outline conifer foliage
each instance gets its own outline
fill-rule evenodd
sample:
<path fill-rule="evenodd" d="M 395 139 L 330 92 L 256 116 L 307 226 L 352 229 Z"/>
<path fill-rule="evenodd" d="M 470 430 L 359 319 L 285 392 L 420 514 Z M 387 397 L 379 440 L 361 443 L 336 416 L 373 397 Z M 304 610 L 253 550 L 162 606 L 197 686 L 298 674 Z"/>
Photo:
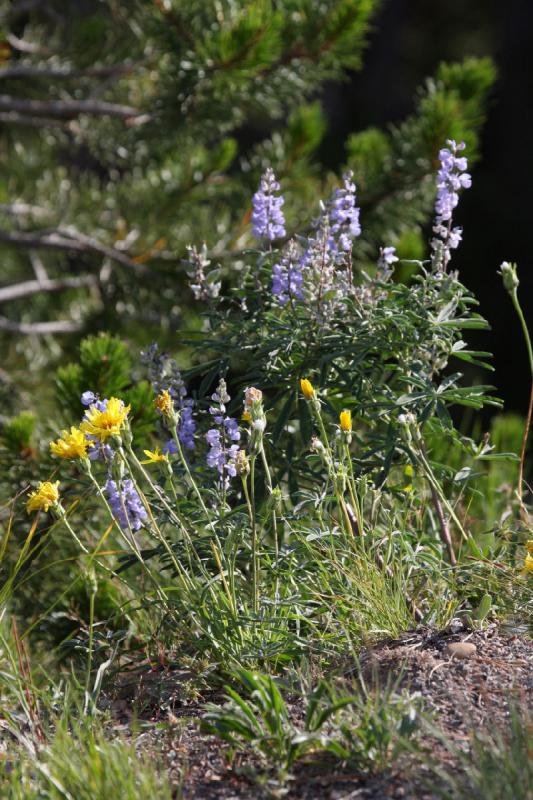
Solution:
<path fill-rule="evenodd" d="M 0 239 L 4 285 L 0 290 L 0 329 L 10 334 L 92 332 L 98 328 L 135 334 L 135 324 L 152 327 L 160 341 L 164 327 L 173 332 L 183 309 L 186 246 L 206 242 L 228 278 L 230 256 L 250 243 L 250 197 L 267 165 L 273 167 L 291 207 L 287 235 L 310 221 L 315 197 L 327 194 L 338 179 L 320 172 L 317 151 L 328 129 L 318 99 L 325 80 L 342 80 L 348 70 L 359 69 L 377 0 L 223 0 L 145 0 L 72 4 L 46 0 L 36 3 L 2 3 L 0 86 Z M 356 180 L 366 229 L 359 250 L 373 256 L 377 242 L 405 240 L 408 252 L 419 225 L 427 221 L 433 190 L 431 175 L 439 146 L 448 136 L 465 141 L 473 158 L 486 96 L 494 77 L 491 63 L 472 59 L 460 65 L 443 65 L 420 92 L 414 114 L 401 125 L 386 132 L 372 129 L 354 134 L 347 143 L 347 160 Z M 408 194 L 410 217 L 401 214 Z"/>

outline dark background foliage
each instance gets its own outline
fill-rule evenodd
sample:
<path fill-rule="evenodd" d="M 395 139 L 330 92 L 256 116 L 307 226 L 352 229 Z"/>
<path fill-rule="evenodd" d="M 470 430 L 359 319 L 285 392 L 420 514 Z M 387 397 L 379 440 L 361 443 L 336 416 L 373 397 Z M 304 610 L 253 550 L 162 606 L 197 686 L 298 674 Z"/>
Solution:
<path fill-rule="evenodd" d="M 414 92 L 424 76 L 431 74 L 438 62 L 458 60 L 467 55 L 491 56 L 496 62 L 499 78 L 489 104 L 487 120 L 481 136 L 481 158 L 473 171 L 473 186 L 461 199 L 456 221 L 464 227 L 465 236 L 454 262 L 466 285 L 478 296 L 482 312 L 491 325 L 492 332 L 469 336 L 469 340 L 494 353 L 495 374 L 492 378 L 508 410 L 526 411 L 530 384 L 526 350 L 510 301 L 503 292 L 497 269 L 503 260 L 518 261 L 521 281 L 520 293 L 528 321 L 533 325 L 533 267 L 531 257 L 533 154 L 533 3 L 529 0 L 445 0 L 387 0 L 375 19 L 375 25 L 365 57 L 365 71 L 352 75 L 348 83 L 327 86 L 323 95 L 330 122 L 330 130 L 321 155 L 332 168 L 342 158 L 342 145 L 348 133 L 366 125 L 380 126 L 403 119 L 412 109 Z"/>

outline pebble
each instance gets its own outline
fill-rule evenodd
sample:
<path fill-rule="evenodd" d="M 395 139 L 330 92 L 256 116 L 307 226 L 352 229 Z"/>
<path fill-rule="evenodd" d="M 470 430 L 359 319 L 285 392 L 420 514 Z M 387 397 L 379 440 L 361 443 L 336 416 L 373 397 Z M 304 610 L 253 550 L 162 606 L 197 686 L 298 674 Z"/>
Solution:
<path fill-rule="evenodd" d="M 449 657 L 459 659 L 468 659 L 475 655 L 477 651 L 476 645 L 470 642 L 454 642 L 452 643 L 448 643 L 446 647 L 446 653 Z"/>

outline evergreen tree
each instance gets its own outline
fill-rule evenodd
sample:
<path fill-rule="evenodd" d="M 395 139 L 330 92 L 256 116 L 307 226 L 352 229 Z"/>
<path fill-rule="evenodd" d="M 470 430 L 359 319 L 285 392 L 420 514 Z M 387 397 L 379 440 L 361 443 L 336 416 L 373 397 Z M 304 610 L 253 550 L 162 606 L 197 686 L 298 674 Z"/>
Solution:
<path fill-rule="evenodd" d="M 13 333 L 47 334 L 108 329 L 145 341 L 149 335 L 164 341 L 166 331 L 173 334 L 188 306 L 184 263 L 188 244 L 206 242 L 211 260 L 221 264 L 221 280 L 228 280 L 228 256 L 250 245 L 250 199 L 266 166 L 271 164 L 283 186 L 289 209 L 287 234 L 304 226 L 316 213 L 316 196 L 325 196 L 340 179 L 320 169 L 318 151 L 327 129 L 318 99 L 324 80 L 341 80 L 346 70 L 359 68 L 368 30 L 378 0 L 220 0 L 147 0 L 76 3 L 47 1 L 3 3 L 0 110 L 0 241 L 2 260 L 0 326 L 11 343 Z M 346 144 L 346 162 L 355 174 L 365 226 L 360 252 L 373 258 L 381 244 L 396 243 L 402 256 L 421 256 L 420 226 L 426 223 L 434 192 L 433 173 L 437 151 L 448 136 L 466 141 L 473 160 L 487 93 L 495 76 L 491 62 L 471 59 L 462 64 L 442 66 L 421 90 L 413 116 L 391 131 L 367 130 L 353 135 Z M 405 214 L 405 197 L 410 197 L 408 218 Z"/>

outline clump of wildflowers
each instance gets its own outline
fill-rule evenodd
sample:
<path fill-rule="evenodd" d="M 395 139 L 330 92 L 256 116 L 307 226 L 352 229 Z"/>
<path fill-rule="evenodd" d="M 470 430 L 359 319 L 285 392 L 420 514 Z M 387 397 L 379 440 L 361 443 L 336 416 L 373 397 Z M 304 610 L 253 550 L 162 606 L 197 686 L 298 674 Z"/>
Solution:
<path fill-rule="evenodd" d="M 209 411 L 218 427 L 210 429 L 206 434 L 206 439 L 209 449 L 207 456 L 207 463 L 209 467 L 218 469 L 222 486 L 227 489 L 229 483 L 229 478 L 235 477 L 237 473 L 236 463 L 239 451 L 239 445 L 233 443 L 240 441 L 241 436 L 236 419 L 226 416 L 226 405 L 230 400 L 225 381 L 221 379 L 216 391 L 212 396 L 213 403 Z"/>
<path fill-rule="evenodd" d="M 87 437 L 85 433 L 75 426 L 71 426 L 70 432 L 63 430 L 60 437 L 56 441 L 50 442 L 50 450 L 52 454 L 64 459 L 83 459 L 87 458 L 88 450 L 93 444 Z"/>
<path fill-rule="evenodd" d="M 130 409 L 130 406 L 126 406 L 122 400 L 113 397 L 108 400 L 98 401 L 92 404 L 86 412 L 80 430 L 84 433 L 102 442 L 113 436 L 119 436 L 125 426 Z"/>
<path fill-rule="evenodd" d="M 457 248 L 462 238 L 462 229 L 458 227 L 452 227 L 452 220 L 453 212 L 459 201 L 459 190 L 470 187 L 472 182 L 470 174 L 466 172 L 468 165 L 467 158 L 456 154 L 465 149 L 464 141 L 458 144 L 453 140 L 447 140 L 448 147 L 440 149 L 439 158 L 441 165 L 437 175 L 437 195 L 435 207 L 436 216 L 433 230 L 436 235 L 432 242 L 434 253 L 433 262 L 436 269 L 441 268 L 445 270 L 451 258 L 451 250 Z"/>
<path fill-rule="evenodd" d="M 284 215 L 282 209 L 284 198 L 276 194 L 280 191 L 280 183 L 276 180 L 273 170 L 268 166 L 261 179 L 259 189 L 254 195 L 252 202 L 253 208 L 251 217 L 253 234 L 258 240 L 265 239 L 271 241 L 286 235 Z"/>
<path fill-rule="evenodd" d="M 59 481 L 53 482 L 45 481 L 47 482 L 39 482 L 37 489 L 30 494 L 26 504 L 26 508 L 28 513 L 42 510 L 46 512 L 52 507 L 58 504 L 59 500 Z"/>
<path fill-rule="evenodd" d="M 114 480 L 108 479 L 104 487 L 113 516 L 124 530 L 130 529 L 137 532 L 142 526 L 147 517 L 147 513 L 132 480 L 126 479 L 121 483 L 120 488 Z"/>

